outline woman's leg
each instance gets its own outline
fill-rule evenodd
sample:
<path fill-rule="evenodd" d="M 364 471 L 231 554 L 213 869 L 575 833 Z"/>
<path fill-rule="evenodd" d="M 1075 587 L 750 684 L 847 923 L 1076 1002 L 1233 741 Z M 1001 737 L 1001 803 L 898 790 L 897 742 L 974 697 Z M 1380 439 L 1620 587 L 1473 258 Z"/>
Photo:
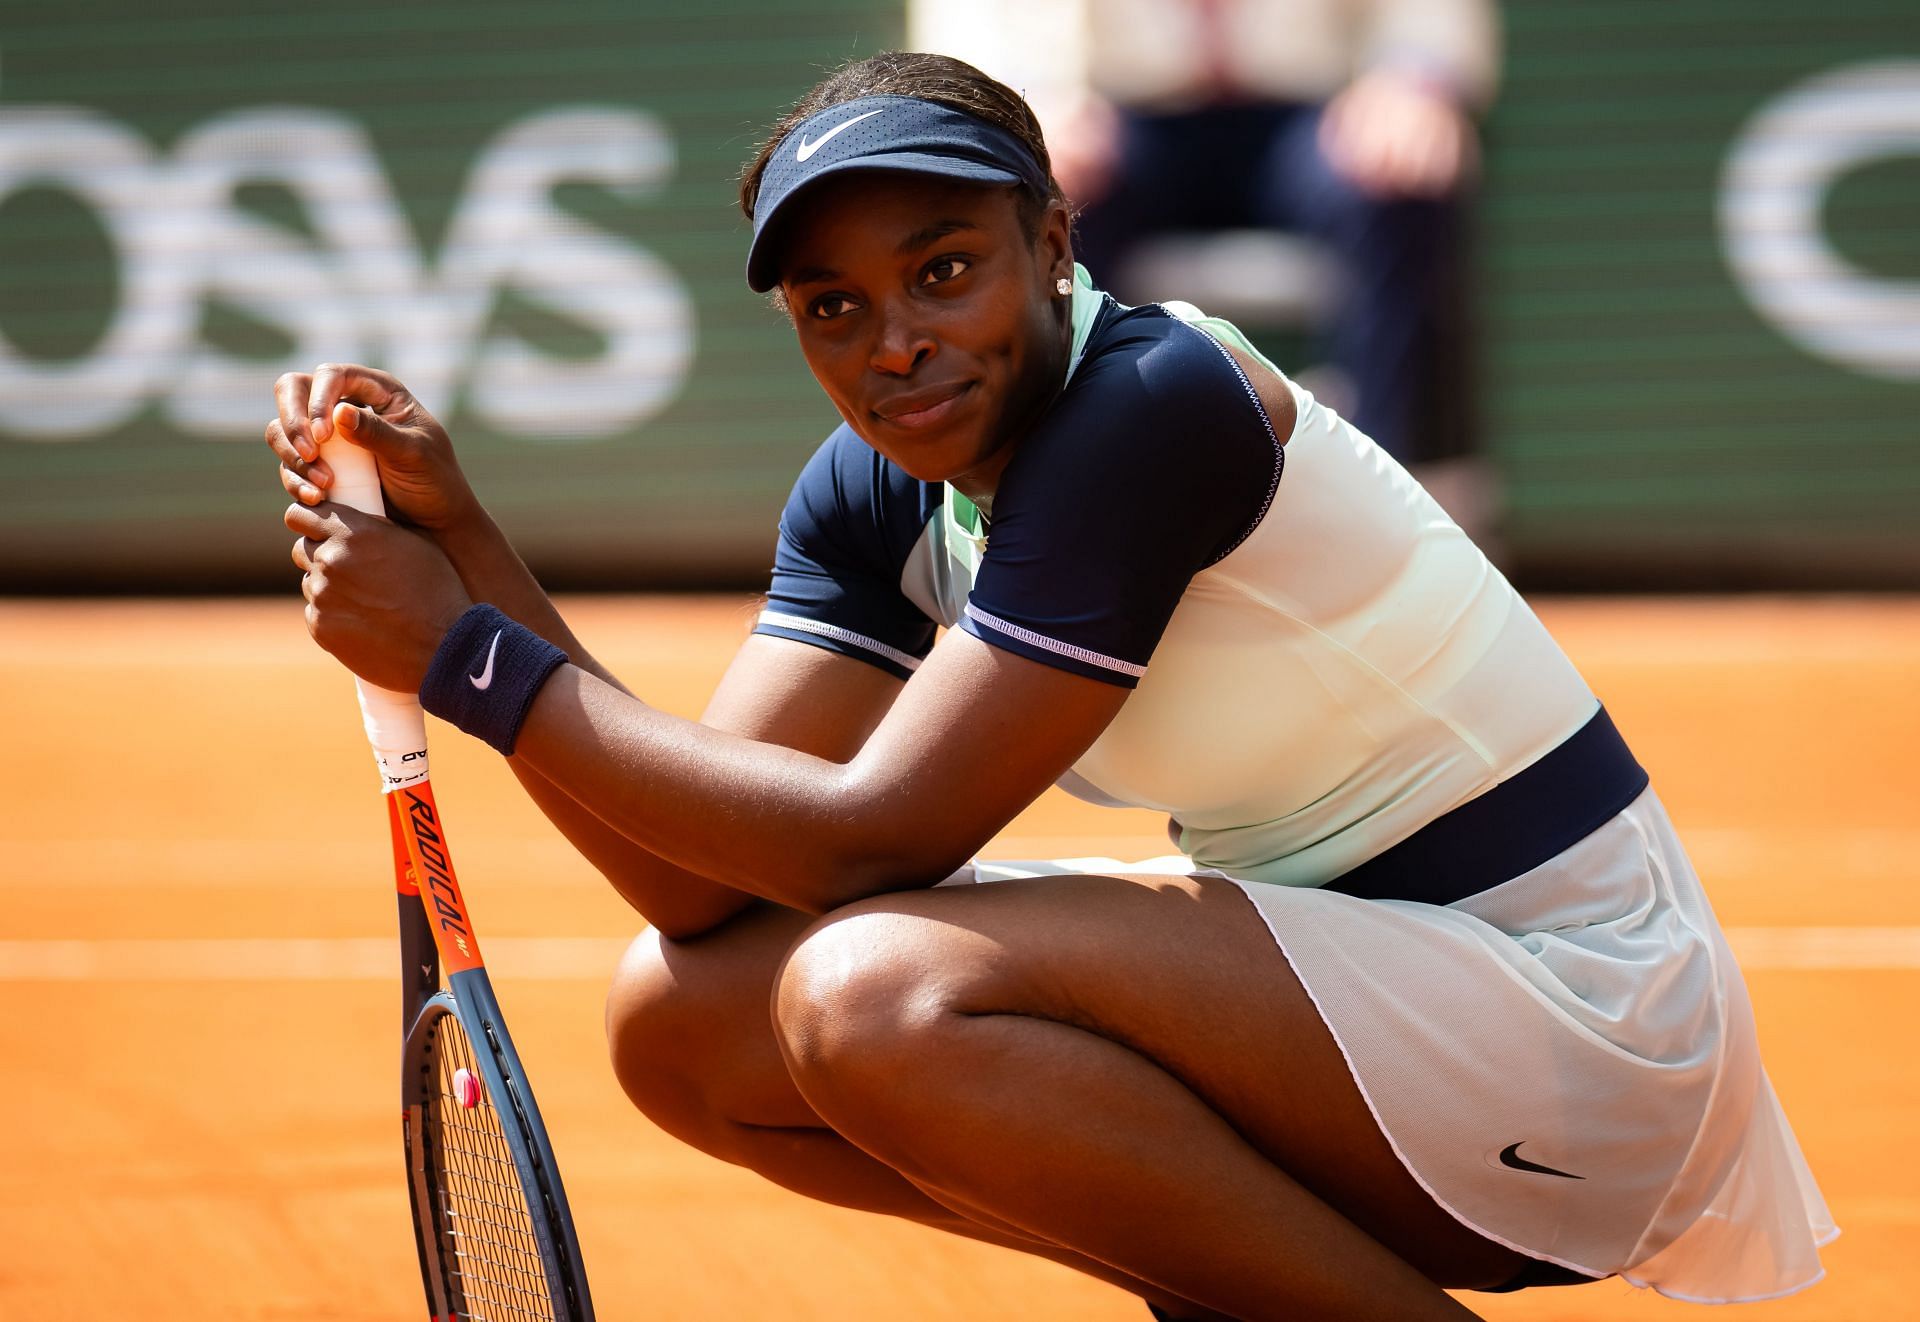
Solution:
<path fill-rule="evenodd" d="M 1353 1082 L 1338 1048 L 1253 907 L 1234 885 L 1216 880 L 1071 876 L 874 897 L 818 921 L 793 949 L 777 987 L 776 1022 L 789 1069 L 805 1100 L 831 1127 L 895 1170 L 1009 1226 L 1236 1317 L 1470 1317 L 1435 1285 L 1490 1286 L 1511 1278 L 1526 1259 L 1473 1233 L 1433 1202 L 1395 1157 Z"/>
<path fill-rule="evenodd" d="M 1049 1258 L 1126 1289 L 1185 1319 L 1217 1316 L 1171 1292 L 1138 1281 L 1108 1266 L 984 1218 L 965 1214 L 865 1153 L 827 1127 L 795 1090 L 774 1035 L 769 1003 L 776 976 L 794 942 L 814 921 L 809 915 L 762 903 L 702 936 L 674 942 L 649 931 L 635 941 L 616 976 L 608 1001 L 607 1026 L 615 1072 L 634 1104 L 674 1137 L 807 1196 L 847 1207 L 902 1217 L 965 1236 Z"/>

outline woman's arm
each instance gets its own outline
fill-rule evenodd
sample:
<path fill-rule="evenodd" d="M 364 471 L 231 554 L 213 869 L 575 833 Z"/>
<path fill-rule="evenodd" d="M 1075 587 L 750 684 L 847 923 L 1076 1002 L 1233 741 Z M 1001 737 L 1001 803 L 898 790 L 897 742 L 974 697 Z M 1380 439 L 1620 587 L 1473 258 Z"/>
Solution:
<path fill-rule="evenodd" d="M 744 641 L 701 718 L 701 725 L 741 737 L 787 748 L 833 763 L 845 763 L 859 751 L 903 687 L 897 678 L 862 662 L 783 639 L 755 635 Z M 754 902 L 753 892 L 719 882 L 667 860 L 623 833 L 615 817 L 605 820 L 533 766 L 523 743 L 508 763 L 532 799 L 574 845 L 648 922 L 670 938 L 685 939 L 720 924 Z"/>
<path fill-rule="evenodd" d="M 1117 713 L 1130 690 L 1022 657 L 955 629 L 885 705 L 889 675 L 788 638 L 756 636 L 743 646 L 738 690 L 728 675 L 735 722 L 756 730 L 773 726 L 802 747 L 789 747 L 662 713 L 575 665 L 561 665 L 541 686 L 513 743 L 515 758 L 627 840 L 680 871 L 625 870 L 633 856 L 606 836 L 582 834 L 582 845 L 621 876 L 623 894 L 675 932 L 697 932 L 737 910 L 743 902 L 705 889 L 712 883 L 810 912 L 824 912 L 866 895 L 930 885 L 950 874 L 1075 761 Z M 449 560 L 427 537 L 383 519 L 335 505 L 318 510 L 295 504 L 286 512 L 307 599 L 306 624 L 317 642 L 368 682 L 399 691 L 417 689 L 448 629 L 471 603 Z M 487 663 L 477 656 L 446 658 L 473 676 Z"/>
<path fill-rule="evenodd" d="M 311 379 L 281 378 L 281 415 L 267 431 L 296 504 L 287 511 L 314 638 L 364 678 L 401 692 L 417 688 L 440 635 L 479 591 L 566 650 L 574 660 L 545 683 L 519 735 L 515 755 L 533 773 L 535 800 L 650 918 L 697 931 L 742 902 L 711 890 L 711 883 L 817 913 L 865 895 L 934 883 L 955 869 L 1074 762 L 1120 709 L 1128 690 L 1016 656 L 954 630 L 887 707 L 880 677 L 847 679 L 850 696 L 820 682 L 821 674 L 855 676 L 863 663 L 821 660 L 807 644 L 760 636 L 743 648 L 746 670 L 736 694 L 745 733 L 672 718 L 627 695 L 588 658 L 504 540 L 482 517 L 439 425 L 391 378 L 359 368 L 324 367 Z M 315 470 L 315 440 L 335 427 L 377 454 L 390 507 L 418 530 L 320 502 L 327 475 Z M 586 809 L 612 836 L 568 809 L 561 796 Z M 664 873 L 621 839 L 677 868 Z M 456 530 L 480 530 L 466 547 Z"/>
<path fill-rule="evenodd" d="M 610 826 L 519 757 L 507 761 L 527 795 L 552 824 L 646 921 L 670 937 L 683 938 L 711 928 L 738 913 L 754 900 L 751 895 L 688 872 L 663 860 Z M 486 601 L 567 652 L 569 662 L 623 693 L 627 688 L 583 647 L 564 618 L 486 511 L 476 503 L 464 520 L 439 530 L 435 536 L 473 600 Z M 712 722 L 728 712 L 724 683 L 704 719 Z M 776 739 L 784 732 L 776 718 L 761 737 Z M 733 683 L 736 692 L 754 682 L 744 676 Z"/>
<path fill-rule="evenodd" d="M 620 680 L 590 655 L 571 630 L 548 595 L 485 509 L 476 500 L 470 512 L 459 521 L 431 533 L 436 543 L 448 557 L 472 600 L 490 602 L 505 614 L 564 650 L 570 661 L 610 685 L 625 690 Z"/>
<path fill-rule="evenodd" d="M 318 441 L 335 430 L 376 454 L 390 513 L 433 541 L 470 599 L 487 601 L 565 651 L 570 662 L 603 685 L 624 693 L 621 683 L 589 654 L 469 487 L 445 430 L 395 378 L 371 368 L 327 363 L 312 373 L 286 373 L 275 384 L 277 416 L 266 428 L 266 442 L 281 463 L 280 479 L 305 519 L 288 521 L 319 535 L 320 511 L 334 475 L 318 457 Z M 760 638 L 743 647 L 702 718 L 716 727 L 839 762 L 853 756 L 900 689 L 900 680 L 859 662 L 799 646 L 794 656 Z M 617 829 L 519 757 L 508 762 L 535 805 L 648 921 L 673 937 L 693 935 L 733 916 L 753 900 L 752 895 L 667 863 Z M 408 573 L 388 565 L 388 586 L 407 583 Z M 378 539 L 377 526 L 363 531 L 361 543 Z M 334 577 L 347 578 L 348 564 L 337 564 Z M 327 577 L 309 573 L 311 591 Z M 402 546 L 409 538 L 388 536 Z"/>
<path fill-rule="evenodd" d="M 666 715 L 575 667 L 559 669 L 541 691 L 519 735 L 515 756 L 621 834 L 688 872 L 791 907 L 819 913 L 869 894 L 929 885 L 950 874 L 1070 766 L 1118 712 L 1128 690 L 1026 660 L 956 630 L 945 637 L 851 757 L 842 761 L 805 748 L 786 747 Z M 819 650 L 782 639 L 755 637 L 741 652 L 763 654 L 769 670 Z"/>

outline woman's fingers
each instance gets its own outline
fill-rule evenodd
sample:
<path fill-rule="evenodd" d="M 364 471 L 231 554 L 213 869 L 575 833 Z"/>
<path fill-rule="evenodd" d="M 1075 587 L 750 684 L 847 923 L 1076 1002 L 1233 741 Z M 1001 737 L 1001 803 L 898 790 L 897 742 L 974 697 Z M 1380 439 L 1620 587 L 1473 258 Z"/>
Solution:
<path fill-rule="evenodd" d="M 327 363 L 320 366 L 313 375 L 306 405 L 309 432 L 316 443 L 323 443 L 332 433 L 335 406 L 343 401 L 369 406 L 376 411 L 383 409 L 397 396 L 403 393 L 398 381 L 387 373 L 360 365 Z"/>
<path fill-rule="evenodd" d="M 275 401 L 279 416 L 277 421 L 293 457 L 303 460 L 312 458 L 317 452 L 317 447 L 310 434 L 308 407 L 312 378 L 309 373 L 287 372 L 276 379 L 274 386 Z M 268 440 L 272 444 L 273 436 L 270 428 Z M 282 454 L 283 461 L 288 455 Z"/>
<path fill-rule="evenodd" d="M 282 520 L 289 530 L 318 542 L 323 542 L 338 533 L 346 531 L 346 526 L 333 511 L 335 507 L 329 505 L 324 508 L 309 508 L 301 504 L 295 504 L 288 506 Z"/>
<path fill-rule="evenodd" d="M 264 439 L 269 448 L 284 466 L 303 470 L 305 462 L 292 442 L 287 436 L 280 420 L 276 418 L 268 423 L 264 430 Z"/>
<path fill-rule="evenodd" d="M 280 461 L 284 471 L 289 471 L 304 479 L 310 467 L 288 435 L 281 421 L 276 419 L 265 426 L 264 438 L 270 450 Z"/>
<path fill-rule="evenodd" d="M 318 569 L 320 562 L 315 558 L 322 543 L 308 536 L 300 536 L 292 545 L 290 556 L 295 567 L 310 575 Z"/>
<path fill-rule="evenodd" d="M 318 455 L 318 446 L 332 434 L 334 406 L 342 402 L 364 405 L 377 412 L 405 393 L 399 382 L 388 373 L 361 365 L 326 363 L 312 373 L 288 372 L 276 379 L 274 390 L 280 430 L 286 442 L 286 452 L 276 451 L 285 463 L 291 459 L 309 463 Z"/>
<path fill-rule="evenodd" d="M 280 474 L 283 485 L 292 496 L 312 504 L 321 498 L 322 490 L 333 482 L 333 472 L 325 462 L 317 459 L 310 461 L 302 459 L 297 449 L 287 436 L 283 423 L 277 418 L 266 426 L 265 439 L 270 449 L 281 462 Z"/>
<path fill-rule="evenodd" d="M 387 509 L 401 522 L 428 529 L 450 528 L 477 509 L 477 503 L 459 468 L 445 431 L 395 377 L 376 369 L 350 364 L 323 364 L 311 374 L 287 373 L 276 382 L 275 392 L 281 415 L 266 428 L 266 442 L 282 466 L 281 483 L 291 498 L 302 505 L 320 507 L 336 487 L 340 476 L 319 458 L 320 445 L 338 436 L 376 455 Z"/>
<path fill-rule="evenodd" d="M 413 430 L 397 426 L 370 407 L 359 407 L 342 400 L 334 405 L 331 416 L 332 428 L 340 435 L 380 456 L 396 458 L 413 438 Z"/>
<path fill-rule="evenodd" d="M 287 525 L 302 534 L 296 538 L 290 549 L 290 558 L 295 567 L 302 571 L 301 592 L 308 605 L 307 612 L 310 631 L 316 620 L 314 609 L 318 597 L 325 585 L 326 568 L 330 558 L 326 548 L 330 545 L 330 533 L 340 527 L 338 520 L 297 505 L 289 508 L 286 518 Z"/>
<path fill-rule="evenodd" d="M 295 540 L 291 549 L 291 558 L 295 566 L 302 571 L 300 586 L 301 593 L 307 604 L 307 615 L 310 631 L 316 618 L 314 613 L 320 594 L 325 588 L 326 568 L 320 553 L 325 544 L 316 542 L 311 538 L 303 536 Z"/>
<path fill-rule="evenodd" d="M 305 505 L 313 506 L 325 498 L 318 485 L 290 469 L 284 464 L 278 469 L 281 482 L 289 496 Z"/>

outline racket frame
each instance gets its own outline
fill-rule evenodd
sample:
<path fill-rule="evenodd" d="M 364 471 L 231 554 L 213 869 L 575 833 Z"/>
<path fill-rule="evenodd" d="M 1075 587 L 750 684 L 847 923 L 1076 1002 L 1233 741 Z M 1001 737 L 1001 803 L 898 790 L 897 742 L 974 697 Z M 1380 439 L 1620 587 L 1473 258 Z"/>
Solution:
<path fill-rule="evenodd" d="M 565 1322 L 593 1322 L 594 1315 L 569 1206 L 545 1126 L 490 981 L 454 871 L 430 782 L 423 780 L 387 795 L 395 861 L 408 1026 L 402 1052 L 402 1108 L 405 1152 L 416 1238 L 429 1303 L 437 1319 L 465 1316 L 459 1281 L 448 1269 L 457 1239 L 437 1196 L 432 1144 L 426 1142 L 426 1109 L 438 1094 L 430 1048 L 450 1017 L 467 1038 L 484 1092 L 502 1117 L 501 1132 L 529 1202 L 529 1218 L 556 1317 Z M 447 990 L 437 990 L 439 966 L 448 966 Z M 428 888 L 418 885 L 421 876 L 433 878 Z"/>
<path fill-rule="evenodd" d="M 427 770 L 424 718 L 413 695 L 393 693 L 355 681 L 387 804 L 398 911 L 402 982 L 402 1103 L 403 1137 L 415 1238 L 427 1299 L 435 1322 L 467 1315 L 457 1276 L 446 1267 L 457 1255 L 457 1238 L 435 1193 L 432 1145 L 426 1141 L 425 1109 L 438 1094 L 435 1080 L 425 1076 L 435 1035 L 450 1023 L 465 1034 L 486 1095 L 502 1118 L 501 1129 L 521 1185 L 555 1316 L 563 1322 L 593 1322 L 594 1313 L 571 1213 L 546 1128 L 490 982 L 454 871 Z M 385 512 L 373 456 L 337 436 L 322 444 L 321 454 L 337 474 L 330 499 L 368 513 Z"/>

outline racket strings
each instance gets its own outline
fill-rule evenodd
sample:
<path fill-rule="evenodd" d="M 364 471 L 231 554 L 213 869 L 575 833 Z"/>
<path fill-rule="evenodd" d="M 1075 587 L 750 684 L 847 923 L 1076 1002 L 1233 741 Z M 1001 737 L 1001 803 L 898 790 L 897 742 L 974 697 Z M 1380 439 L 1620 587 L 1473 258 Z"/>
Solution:
<path fill-rule="evenodd" d="M 424 1110 L 423 1136 L 429 1154 L 432 1191 L 445 1235 L 441 1246 L 447 1274 L 457 1295 L 455 1317 L 481 1322 L 556 1318 L 526 1196 L 491 1096 L 483 1086 L 477 1105 L 464 1106 L 455 1083 L 455 1073 L 462 1070 L 479 1079 L 472 1045 L 451 1015 L 438 1024 L 430 1057 L 435 1077 L 433 1091 Z"/>

